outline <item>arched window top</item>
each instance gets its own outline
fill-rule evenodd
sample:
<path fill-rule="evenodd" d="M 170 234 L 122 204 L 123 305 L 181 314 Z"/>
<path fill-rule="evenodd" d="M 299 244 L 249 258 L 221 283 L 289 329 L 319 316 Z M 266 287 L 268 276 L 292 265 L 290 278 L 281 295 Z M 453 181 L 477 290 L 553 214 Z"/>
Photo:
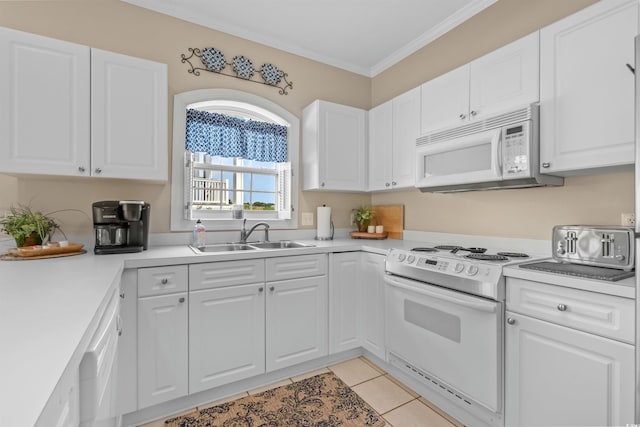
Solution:
<path fill-rule="evenodd" d="M 185 202 L 188 189 L 193 187 L 193 180 L 185 170 L 185 149 L 187 117 L 187 109 L 194 109 L 283 126 L 287 127 L 288 162 L 286 166 L 289 171 L 296 170 L 298 165 L 299 141 L 299 119 L 294 115 L 273 102 L 259 96 L 239 91 L 227 89 L 202 89 L 174 95 L 174 110 L 172 164 L 171 229 L 176 231 L 181 230 L 190 230 L 193 226 L 193 216 L 185 215 L 189 207 Z M 228 206 L 223 206 L 223 202 L 230 200 L 235 204 L 239 203 L 240 198 L 235 199 L 229 195 L 240 194 L 234 186 L 241 180 L 240 165 L 237 158 L 232 166 L 220 165 L 221 177 L 210 179 L 205 175 L 205 180 L 221 181 L 220 188 L 204 192 L 204 195 L 220 193 L 221 197 L 209 197 L 206 203 L 219 205 L 218 212 L 211 212 L 203 218 L 208 219 L 207 230 L 240 228 L 241 220 L 232 218 L 226 212 Z M 279 188 L 287 188 L 288 197 L 276 199 L 277 212 L 259 211 L 251 204 L 252 208 L 245 211 L 245 216 L 249 221 L 273 221 L 278 228 L 297 228 L 297 179 L 290 179 L 291 173 L 278 169 L 274 175 Z M 254 194 L 265 193 L 263 188 L 250 188 Z M 247 193 L 247 174 L 240 190 Z M 236 181 L 223 174 L 235 171 Z M 252 173 L 262 174 L 261 170 L 251 170 Z M 191 162 L 192 167 L 200 167 L 198 163 Z M 286 183 L 280 178 L 288 175 Z M 287 210 L 289 214 L 283 215 Z"/>

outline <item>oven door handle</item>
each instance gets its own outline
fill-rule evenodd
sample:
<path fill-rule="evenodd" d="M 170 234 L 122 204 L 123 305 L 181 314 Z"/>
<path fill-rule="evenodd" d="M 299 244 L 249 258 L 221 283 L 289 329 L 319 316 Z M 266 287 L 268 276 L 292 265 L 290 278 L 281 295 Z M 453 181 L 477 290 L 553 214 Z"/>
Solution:
<path fill-rule="evenodd" d="M 489 301 L 484 301 L 479 298 L 469 297 L 471 299 L 465 299 L 458 297 L 447 295 L 442 292 L 434 291 L 422 284 L 418 287 L 411 284 L 412 282 L 405 279 L 402 279 L 387 275 L 383 278 L 387 284 L 398 288 L 406 290 L 426 296 L 453 303 L 462 306 L 476 310 L 492 313 L 496 311 L 497 304 Z"/>

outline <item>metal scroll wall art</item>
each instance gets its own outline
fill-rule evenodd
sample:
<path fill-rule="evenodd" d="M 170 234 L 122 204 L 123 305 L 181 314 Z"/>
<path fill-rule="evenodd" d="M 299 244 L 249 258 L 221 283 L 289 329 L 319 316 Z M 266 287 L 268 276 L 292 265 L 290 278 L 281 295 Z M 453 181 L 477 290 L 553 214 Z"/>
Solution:
<path fill-rule="evenodd" d="M 181 63 L 188 63 L 191 68 L 187 71 L 199 77 L 201 71 L 206 71 L 216 73 L 249 81 L 256 83 L 277 87 L 281 95 L 287 95 L 289 90 L 293 89 L 293 83 L 287 80 L 287 73 L 280 70 L 274 65 L 269 63 L 263 64 L 259 70 L 256 70 L 251 60 L 243 56 L 235 56 L 231 63 L 226 62 L 225 54 L 214 48 L 208 47 L 203 49 L 195 48 L 188 48 L 190 55 L 181 54 Z M 254 79 L 256 72 L 261 76 L 262 81 Z M 228 70 L 226 66 L 231 66 L 232 71 Z"/>

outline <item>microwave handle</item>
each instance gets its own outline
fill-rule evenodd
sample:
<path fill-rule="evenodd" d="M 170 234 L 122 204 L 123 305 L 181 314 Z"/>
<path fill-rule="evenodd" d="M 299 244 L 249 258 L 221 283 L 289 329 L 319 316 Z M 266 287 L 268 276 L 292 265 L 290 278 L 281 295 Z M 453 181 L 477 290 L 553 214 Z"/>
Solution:
<path fill-rule="evenodd" d="M 502 176 L 503 161 L 502 157 L 502 129 L 496 129 L 492 139 L 491 143 L 493 154 L 495 161 L 492 166 L 494 171 L 495 176 L 500 177 Z"/>

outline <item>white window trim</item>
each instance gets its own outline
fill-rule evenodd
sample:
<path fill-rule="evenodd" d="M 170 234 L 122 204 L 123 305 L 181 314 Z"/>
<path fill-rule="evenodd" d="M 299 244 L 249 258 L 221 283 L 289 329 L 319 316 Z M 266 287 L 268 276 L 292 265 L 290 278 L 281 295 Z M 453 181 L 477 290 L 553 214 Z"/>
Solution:
<path fill-rule="evenodd" d="M 287 121 L 290 125 L 288 133 L 288 156 L 291 163 L 292 172 L 291 185 L 291 202 L 292 208 L 291 219 L 269 219 L 268 221 L 275 229 L 295 229 L 298 225 L 298 182 L 299 144 L 300 126 L 298 117 L 271 101 L 256 95 L 231 89 L 202 89 L 175 94 L 174 101 L 172 155 L 170 231 L 192 231 L 195 221 L 184 220 L 184 157 L 186 118 L 186 107 L 194 103 L 215 100 L 237 101 L 253 105 L 269 111 Z M 209 220 L 204 223 L 207 230 L 239 230 L 242 225 L 242 220 L 232 219 Z M 245 216 L 248 224 L 265 220 L 258 215 L 254 215 L 249 211 L 245 211 Z"/>

